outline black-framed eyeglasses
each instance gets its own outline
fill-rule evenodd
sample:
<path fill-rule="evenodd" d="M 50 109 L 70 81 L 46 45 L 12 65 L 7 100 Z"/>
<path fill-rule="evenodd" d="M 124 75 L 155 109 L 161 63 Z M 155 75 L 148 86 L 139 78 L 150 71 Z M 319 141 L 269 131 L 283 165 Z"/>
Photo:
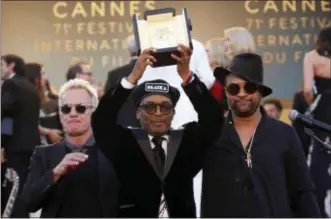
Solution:
<path fill-rule="evenodd" d="M 146 113 L 150 114 L 154 114 L 156 113 L 158 108 L 159 108 L 160 112 L 163 114 L 167 115 L 173 112 L 174 111 L 174 107 L 173 104 L 169 103 L 156 104 L 154 103 L 146 103 L 148 104 L 141 105 L 140 108 L 142 108 Z"/>
<path fill-rule="evenodd" d="M 246 93 L 249 94 L 253 94 L 258 91 L 259 87 L 259 85 L 250 82 L 246 82 L 242 88 L 239 84 L 233 83 L 232 83 L 225 87 L 227 92 L 231 95 L 238 95 L 240 93 L 240 89 L 243 88 Z"/>
<path fill-rule="evenodd" d="M 93 106 L 92 105 L 78 104 L 73 105 L 65 104 L 61 106 L 60 109 L 63 114 L 67 114 L 71 113 L 73 107 L 74 107 L 76 112 L 79 114 L 84 114 L 88 108 L 93 108 Z"/>

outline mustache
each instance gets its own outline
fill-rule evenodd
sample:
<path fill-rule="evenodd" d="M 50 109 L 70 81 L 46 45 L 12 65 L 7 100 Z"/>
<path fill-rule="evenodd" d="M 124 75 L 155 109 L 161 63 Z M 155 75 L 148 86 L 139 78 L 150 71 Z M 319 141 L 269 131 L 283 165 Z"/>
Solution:
<path fill-rule="evenodd" d="M 253 101 L 254 100 L 240 99 L 238 100 L 234 100 L 234 103 L 245 102 L 252 103 Z"/>

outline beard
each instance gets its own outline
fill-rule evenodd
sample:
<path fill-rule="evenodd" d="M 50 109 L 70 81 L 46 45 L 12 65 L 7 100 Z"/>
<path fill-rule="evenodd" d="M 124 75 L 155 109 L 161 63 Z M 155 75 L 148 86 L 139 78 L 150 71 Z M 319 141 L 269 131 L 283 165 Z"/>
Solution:
<path fill-rule="evenodd" d="M 240 102 L 244 100 L 236 100 L 238 101 L 234 101 L 229 104 L 232 111 L 237 117 L 243 118 L 252 116 L 258 109 L 260 105 L 260 101 L 258 102 L 251 101 L 247 101 L 246 106 L 240 106 Z"/>

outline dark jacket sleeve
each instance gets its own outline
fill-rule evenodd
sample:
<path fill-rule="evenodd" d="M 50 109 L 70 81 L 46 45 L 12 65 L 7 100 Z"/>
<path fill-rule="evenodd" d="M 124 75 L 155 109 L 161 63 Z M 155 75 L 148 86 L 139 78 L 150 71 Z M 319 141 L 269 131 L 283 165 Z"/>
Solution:
<path fill-rule="evenodd" d="M 5 80 L 2 86 L 1 91 L 1 107 L 2 115 L 9 116 L 11 116 L 12 112 L 14 109 L 14 105 L 16 101 L 14 93 L 15 87 L 15 83 L 10 79 L 6 80 Z"/>
<path fill-rule="evenodd" d="M 45 165 L 42 160 L 42 155 L 45 149 L 44 147 L 36 147 L 30 161 L 29 174 L 26 182 L 23 189 L 22 193 L 22 197 L 24 201 L 29 212 L 34 212 L 38 210 L 43 207 L 43 203 L 49 198 L 53 191 L 56 184 L 54 183 L 53 178 L 53 174 L 52 170 L 45 171 Z"/>
<path fill-rule="evenodd" d="M 198 132 L 202 135 L 198 135 L 205 140 L 214 141 L 219 137 L 220 131 L 224 121 L 223 110 L 224 112 L 223 105 L 224 104 L 220 104 L 210 93 L 206 86 L 196 76 L 193 81 L 187 85 L 183 86 L 185 92 L 189 98 L 194 108 L 198 114 L 198 123 L 194 125 L 197 132 Z"/>
<path fill-rule="evenodd" d="M 116 72 L 117 71 L 110 71 L 109 73 L 108 71 L 107 83 L 106 81 L 105 91 L 108 91 L 110 89 L 114 89 L 116 87 L 118 79 Z"/>
<path fill-rule="evenodd" d="M 314 191 L 314 186 L 311 178 L 306 160 L 299 140 L 297 135 L 293 129 L 289 128 L 286 132 L 290 143 L 288 146 L 289 147 L 286 154 L 286 162 L 287 180 L 292 209 L 295 217 L 314 217 L 316 218 L 321 216 L 316 197 Z"/>
<path fill-rule="evenodd" d="M 131 89 L 125 89 L 119 81 L 114 89 L 109 89 L 101 99 L 97 108 L 92 115 L 92 127 L 95 139 L 97 144 L 101 151 L 105 154 L 107 158 L 113 161 L 113 159 L 119 158 L 119 147 L 118 149 L 119 143 L 117 142 L 128 130 L 121 126 L 117 124 L 117 116 L 120 110 L 124 103 L 131 93 Z"/>
<path fill-rule="evenodd" d="M 184 133 L 186 133 L 184 139 L 189 138 L 191 142 L 187 143 L 189 144 L 187 151 L 190 161 L 190 165 L 191 173 L 194 177 L 201 169 L 203 164 L 205 154 L 207 147 L 213 144 L 217 140 L 220 135 L 221 129 L 223 125 L 224 120 L 223 111 L 223 105 L 218 102 L 210 93 L 206 86 L 196 77 L 193 81 L 184 87 L 184 91 L 188 96 L 195 109 L 198 114 L 198 122 L 188 123 L 185 127 Z"/>

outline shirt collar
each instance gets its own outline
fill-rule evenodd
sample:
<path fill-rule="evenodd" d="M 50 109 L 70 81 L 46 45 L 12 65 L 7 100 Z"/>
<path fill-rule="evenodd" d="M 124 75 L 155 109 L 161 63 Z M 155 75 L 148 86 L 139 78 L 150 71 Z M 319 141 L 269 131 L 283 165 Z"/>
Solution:
<path fill-rule="evenodd" d="M 90 147 L 94 146 L 95 142 L 94 136 L 92 135 L 83 145 L 79 147 L 80 148 L 86 147 Z M 78 149 L 78 147 L 69 142 L 70 141 L 65 140 L 66 145 L 69 149 L 76 150 Z"/>
<path fill-rule="evenodd" d="M 226 117 L 226 123 L 228 124 L 232 124 L 233 122 L 233 116 L 231 111 L 231 109 Z M 260 111 L 262 116 L 261 120 L 265 118 L 267 115 L 265 110 L 261 105 L 260 107 Z"/>
<path fill-rule="evenodd" d="M 14 73 L 10 73 L 10 75 L 8 75 L 7 79 L 9 79 L 13 78 L 16 74 L 13 72 Z"/>

